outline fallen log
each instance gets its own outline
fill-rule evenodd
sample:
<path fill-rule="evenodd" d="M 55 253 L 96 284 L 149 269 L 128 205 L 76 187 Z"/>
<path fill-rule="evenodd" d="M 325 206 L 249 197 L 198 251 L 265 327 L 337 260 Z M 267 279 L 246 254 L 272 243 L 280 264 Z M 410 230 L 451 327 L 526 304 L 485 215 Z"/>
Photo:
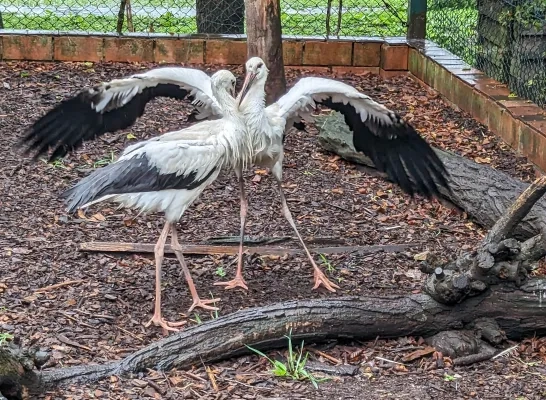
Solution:
<path fill-rule="evenodd" d="M 546 290 L 546 280 L 534 279 L 517 288 L 511 282 L 496 286 L 487 292 L 454 306 L 447 306 L 436 301 L 426 294 L 416 294 L 404 296 L 370 296 L 315 300 L 288 301 L 263 307 L 245 309 L 186 329 L 149 345 L 121 360 L 102 365 L 89 365 L 43 371 L 39 376 L 42 389 L 62 383 L 68 384 L 81 383 L 97 380 L 113 375 L 124 375 L 149 369 L 166 370 L 174 368 L 186 368 L 250 353 L 245 344 L 261 350 L 286 347 L 284 336 L 291 332 L 294 344 L 304 339 L 307 344 L 320 342 L 330 339 L 349 339 L 372 340 L 378 337 L 393 338 L 410 335 L 427 337 L 446 330 L 463 328 L 477 320 L 484 318 L 494 320 L 510 339 L 519 339 L 526 336 L 546 334 L 546 307 L 542 307 L 542 299 Z"/>
<path fill-rule="evenodd" d="M 477 223 L 486 228 L 490 229 L 529 185 L 502 172 L 483 164 L 479 164 L 450 152 L 435 149 L 450 175 L 448 179 L 452 194 L 442 190 L 442 195 L 449 201 L 475 219 Z M 329 115 L 316 117 L 316 125 L 319 132 L 319 143 L 326 150 L 337 154 L 347 160 L 374 169 L 374 164 L 369 158 L 355 150 L 352 141 L 352 134 L 345 123 L 342 115 L 336 112 Z M 542 198 L 535 205 L 531 211 L 515 229 L 513 233 L 517 239 L 528 239 L 541 233 L 541 221 L 546 221 L 546 199 Z"/>

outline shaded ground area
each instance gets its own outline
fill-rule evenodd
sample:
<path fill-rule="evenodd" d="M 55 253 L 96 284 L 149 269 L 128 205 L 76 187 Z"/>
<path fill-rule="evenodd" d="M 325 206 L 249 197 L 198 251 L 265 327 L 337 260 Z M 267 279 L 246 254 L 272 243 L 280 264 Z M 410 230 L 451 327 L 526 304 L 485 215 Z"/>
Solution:
<path fill-rule="evenodd" d="M 181 103 L 156 99 L 132 130 L 110 134 L 54 164 L 31 163 L 12 148 L 26 126 L 60 100 L 86 86 L 146 69 L 154 65 L 5 63 L 0 66 L 0 129 L 1 223 L 0 242 L 0 332 L 11 332 L 27 346 L 38 343 L 54 353 L 46 368 L 101 362 L 119 358 L 161 337 L 161 329 L 142 327 L 152 314 L 154 290 L 154 263 L 151 255 L 119 255 L 78 252 L 79 242 L 108 241 L 155 243 L 163 224 L 160 214 L 142 215 L 107 204 L 90 208 L 85 215 L 67 215 L 57 195 L 96 168 L 113 160 L 129 143 L 182 127 L 189 110 Z M 341 239 L 346 245 L 413 244 L 407 252 L 386 254 L 339 254 L 320 259 L 330 275 L 342 288 L 335 294 L 312 290 L 312 269 L 305 257 L 246 257 L 245 269 L 249 291 L 225 291 L 212 283 L 233 277 L 236 259 L 230 256 L 187 257 L 200 295 L 221 297 L 219 316 L 241 309 L 285 300 L 350 295 L 420 292 L 423 278 L 413 255 L 428 250 L 447 260 L 474 246 L 485 232 L 466 217 L 437 203 L 411 199 L 386 181 L 367 175 L 356 167 L 320 149 L 313 126 L 306 132 L 288 133 L 284 169 L 286 195 L 303 237 Z M 60 389 L 44 398 L 94 398 L 335 399 L 371 398 L 400 399 L 506 398 L 537 399 L 546 397 L 546 343 L 536 340 L 523 343 L 508 356 L 471 367 L 451 369 L 449 360 L 435 360 L 430 354 L 413 362 L 393 363 L 375 357 L 401 362 L 402 356 L 424 347 L 418 338 L 401 338 L 396 341 L 333 344 L 314 347 L 336 360 L 362 365 L 356 377 L 338 377 L 320 384 L 317 392 L 309 383 L 271 379 L 266 362 L 253 355 L 212 365 L 208 375 L 201 364 L 191 372 L 175 371 L 165 374 L 152 371 L 139 377 L 121 379 L 116 377 L 95 384 Z M 468 115 L 452 110 L 441 98 L 406 77 L 384 80 L 376 76 L 336 76 L 404 115 L 432 144 L 492 166 L 528 182 L 533 177 L 533 168 Z M 238 234 L 239 206 L 237 183 L 233 175 L 224 173 L 187 212 L 180 223 L 181 242 L 204 243 L 207 237 Z M 245 173 L 250 204 L 247 234 L 254 236 L 294 236 L 281 214 L 278 196 L 268 172 L 253 168 Z M 192 301 L 176 259 L 168 257 L 164 265 L 163 311 L 168 320 L 186 319 L 190 325 L 216 317 L 204 311 L 184 315 Z M 304 71 L 289 71 L 290 84 L 301 74 L 315 75 Z M 310 359 L 334 362 L 313 352 Z M 49 286 L 68 281 L 74 281 L 59 288 Z M 209 374 L 213 374 L 219 391 L 215 390 Z M 296 240 L 285 245 L 297 248 Z M 242 78 L 241 68 L 233 71 Z"/>

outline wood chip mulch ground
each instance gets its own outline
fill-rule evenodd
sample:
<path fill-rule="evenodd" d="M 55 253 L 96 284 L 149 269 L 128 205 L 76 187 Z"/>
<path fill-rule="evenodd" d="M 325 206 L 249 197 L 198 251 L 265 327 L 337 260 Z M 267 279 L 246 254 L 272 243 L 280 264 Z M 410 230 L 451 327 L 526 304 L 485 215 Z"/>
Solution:
<path fill-rule="evenodd" d="M 81 242 L 102 241 L 155 243 L 164 222 L 159 214 L 143 215 L 107 204 L 93 207 L 83 215 L 67 215 L 58 195 L 67 187 L 117 156 L 127 145 L 184 126 L 190 108 L 182 103 L 161 99 L 149 105 L 145 114 L 130 130 L 110 134 L 54 164 L 25 160 L 13 147 L 25 128 L 59 101 L 87 86 L 154 67 L 150 64 L 29 63 L 0 64 L 0 175 L 2 183 L 0 190 L 0 332 L 11 333 L 26 346 L 38 343 L 53 353 L 47 368 L 102 362 L 121 358 L 163 336 L 159 328 L 142 326 L 151 317 L 154 295 L 154 265 L 152 255 L 121 255 L 78 251 Z M 423 279 L 414 255 L 428 250 L 446 260 L 476 245 L 486 232 L 466 217 L 433 201 L 411 200 L 396 187 L 322 150 L 316 139 L 316 130 L 311 126 L 308 132 L 292 132 L 287 136 L 284 169 L 284 184 L 289 204 L 304 238 L 330 238 L 347 245 L 414 244 L 408 251 L 387 254 L 315 256 L 341 288 L 338 292 L 312 291 L 312 269 L 304 256 L 246 258 L 245 271 L 249 291 L 226 291 L 212 283 L 234 276 L 235 256 L 186 257 L 201 295 L 220 297 L 220 316 L 242 309 L 286 300 L 366 294 L 421 292 Z M 367 399 L 546 399 L 546 340 L 537 338 L 507 344 L 518 345 L 509 355 L 468 367 L 452 367 L 450 361 L 427 350 L 421 338 L 406 337 L 393 340 L 305 345 L 316 368 L 346 364 L 359 366 L 354 377 L 314 371 L 318 378 L 330 378 L 315 389 L 308 381 L 293 381 L 273 378 L 266 360 L 253 355 L 209 365 L 196 365 L 191 371 L 149 372 L 132 377 L 113 377 L 93 384 L 64 387 L 39 397 L 45 399 Z M 438 95 L 405 76 L 386 80 L 376 76 L 336 76 L 404 115 L 434 146 L 453 151 L 529 182 L 534 176 L 533 167 L 467 114 L 453 109 Z M 237 183 L 233 174 L 223 174 L 185 214 L 179 226 L 181 242 L 204 243 L 207 237 L 239 234 L 239 203 Z M 253 167 L 245 174 L 250 205 L 247 233 L 252 236 L 294 236 L 281 214 L 274 182 L 266 172 Z M 168 256 L 164 265 L 163 311 L 167 320 L 187 319 L 190 326 L 215 316 L 201 310 L 185 315 L 191 299 L 177 260 Z M 317 75 L 308 71 L 287 71 L 290 85 L 301 75 Z M 232 70 L 242 82 L 242 68 Z M 198 66 L 212 73 L 218 67 Z M 68 281 L 72 282 L 57 288 L 51 286 Z M 293 239 L 285 246 L 298 247 Z"/>

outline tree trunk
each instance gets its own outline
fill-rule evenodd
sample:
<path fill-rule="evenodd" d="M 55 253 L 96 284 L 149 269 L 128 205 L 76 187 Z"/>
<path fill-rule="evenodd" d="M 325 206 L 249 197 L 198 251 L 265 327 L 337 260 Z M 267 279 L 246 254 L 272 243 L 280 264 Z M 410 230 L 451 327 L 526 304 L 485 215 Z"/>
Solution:
<path fill-rule="evenodd" d="M 244 0 L 196 0 L 196 10 L 197 32 L 207 34 L 244 34 Z"/>
<path fill-rule="evenodd" d="M 280 4 L 279 0 L 245 0 L 247 34 L 248 58 L 257 56 L 263 59 L 269 70 L 269 74 L 266 86 L 266 104 L 270 104 L 274 102 L 286 92 L 286 82 L 284 69 L 282 43 L 282 35 L 280 11 Z"/>
<path fill-rule="evenodd" d="M 446 199 L 475 219 L 477 223 L 486 228 L 491 228 L 529 185 L 500 171 L 485 165 L 476 163 L 468 159 L 449 152 L 435 149 L 450 175 L 448 181 L 453 193 L 442 192 Z M 317 125 L 319 132 L 319 142 L 324 149 L 337 154 L 348 161 L 374 168 L 373 162 L 363 154 L 356 151 L 352 143 L 352 133 L 345 123 L 342 114 L 334 113 L 327 116 L 316 116 Z M 542 221 L 546 221 L 546 199 L 541 198 L 518 226 L 514 227 L 513 236 L 519 239 L 528 239 L 542 233 Z"/>

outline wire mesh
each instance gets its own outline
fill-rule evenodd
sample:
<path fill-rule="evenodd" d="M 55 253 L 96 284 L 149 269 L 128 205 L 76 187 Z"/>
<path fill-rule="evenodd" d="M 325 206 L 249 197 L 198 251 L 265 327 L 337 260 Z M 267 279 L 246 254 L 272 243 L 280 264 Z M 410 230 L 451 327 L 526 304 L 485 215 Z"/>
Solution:
<path fill-rule="evenodd" d="M 546 0 L 429 0 L 427 16 L 427 38 L 456 54 L 469 64 L 497 80 L 508 85 L 511 91 L 516 95 L 534 102 L 542 107 L 546 107 Z"/>
<path fill-rule="evenodd" d="M 244 0 L 59 0 L 0 0 L 0 10 L 4 29 L 12 29 L 97 32 L 151 32 L 176 34 L 205 33 L 228 34 L 241 34 L 245 32 L 244 15 Z M 281 0 L 281 14 L 283 34 L 297 36 L 339 37 L 354 36 L 405 36 L 408 0 Z"/>

